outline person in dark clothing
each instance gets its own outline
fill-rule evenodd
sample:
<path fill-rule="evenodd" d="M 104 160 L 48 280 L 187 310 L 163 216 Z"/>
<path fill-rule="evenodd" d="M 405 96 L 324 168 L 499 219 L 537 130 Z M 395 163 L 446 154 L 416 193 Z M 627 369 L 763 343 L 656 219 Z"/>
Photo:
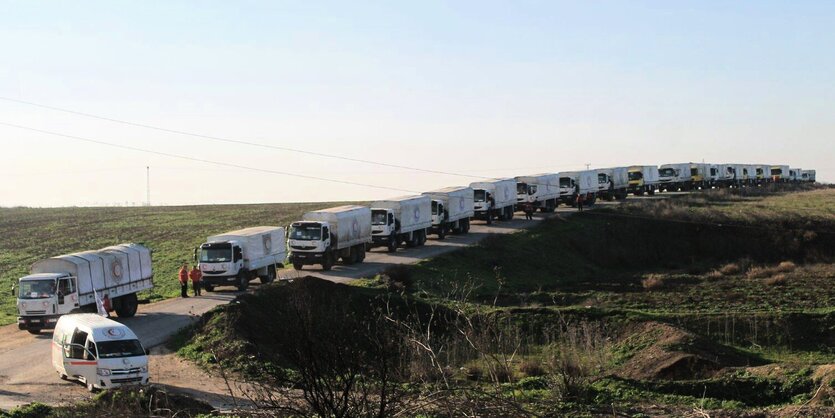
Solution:
<path fill-rule="evenodd" d="M 533 220 L 533 213 L 534 211 L 533 204 L 529 202 L 526 202 L 523 207 L 523 209 L 525 216 L 526 220 Z"/>
<path fill-rule="evenodd" d="M 577 198 L 576 203 L 577 203 L 578 211 L 581 212 L 583 211 L 584 197 L 582 194 L 577 194 Z"/>
<path fill-rule="evenodd" d="M 494 197 L 490 194 L 488 194 L 487 199 L 487 223 L 488 225 L 492 224 L 494 214 L 495 206 L 495 201 Z"/>
<path fill-rule="evenodd" d="M 195 265 L 189 273 L 190 280 L 191 278 L 193 291 L 195 296 L 201 296 L 201 288 L 202 272 L 199 270 L 198 265 Z"/>

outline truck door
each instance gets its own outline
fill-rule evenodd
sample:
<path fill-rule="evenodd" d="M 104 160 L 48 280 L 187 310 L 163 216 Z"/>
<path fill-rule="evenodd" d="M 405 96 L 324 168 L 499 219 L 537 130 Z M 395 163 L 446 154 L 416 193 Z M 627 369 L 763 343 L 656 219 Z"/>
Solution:
<path fill-rule="evenodd" d="M 68 376 L 75 377 L 82 377 L 87 381 L 94 381 L 96 376 L 97 360 L 94 353 L 89 348 L 94 347 L 91 340 L 88 343 L 88 335 L 86 332 L 76 329 L 69 342 L 63 344 L 63 359 L 65 372 Z"/>
<path fill-rule="evenodd" d="M 57 314 L 64 314 L 68 313 L 79 306 L 77 290 L 75 283 L 75 278 L 69 277 L 59 279 L 57 296 L 58 298 L 58 303 Z"/>

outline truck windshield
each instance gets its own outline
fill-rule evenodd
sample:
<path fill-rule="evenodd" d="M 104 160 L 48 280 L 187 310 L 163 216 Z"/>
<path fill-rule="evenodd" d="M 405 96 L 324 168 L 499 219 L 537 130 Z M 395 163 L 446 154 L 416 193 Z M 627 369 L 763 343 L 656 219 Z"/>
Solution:
<path fill-rule="evenodd" d="M 560 180 L 560 187 L 563 188 L 568 188 L 572 187 L 572 181 L 570 177 L 561 177 Z"/>
<path fill-rule="evenodd" d="M 375 210 L 373 211 L 372 212 L 372 225 L 386 225 L 387 221 L 387 212 L 384 210 Z"/>
<path fill-rule="evenodd" d="M 231 247 L 228 248 L 205 248 L 201 250 L 200 257 L 200 263 L 211 263 L 232 262 L 232 252 Z"/>
<path fill-rule="evenodd" d="M 114 358 L 129 357 L 144 356 L 145 354 L 144 350 L 141 344 L 138 340 L 118 340 L 116 341 L 102 341 L 97 344 L 99 358 Z"/>
<path fill-rule="evenodd" d="M 691 170 L 691 176 L 698 176 L 699 172 L 698 173 L 698 168 L 694 167 L 692 167 Z"/>
<path fill-rule="evenodd" d="M 528 188 L 526 183 L 517 183 L 517 194 L 519 195 L 528 194 L 529 192 Z"/>
<path fill-rule="evenodd" d="M 607 174 L 603 173 L 599 173 L 601 174 L 598 174 L 598 183 L 600 184 L 604 184 L 608 183 L 608 178 Z"/>
<path fill-rule="evenodd" d="M 661 168 L 663 169 L 659 169 L 659 176 L 664 177 L 674 177 L 676 174 L 674 169 L 672 168 Z"/>
<path fill-rule="evenodd" d="M 629 171 L 628 176 L 630 181 L 635 181 L 640 180 L 644 177 L 643 176 L 642 172 L 638 171 Z"/>
<path fill-rule="evenodd" d="M 55 280 L 27 280 L 20 282 L 19 295 L 19 299 L 37 299 L 48 298 L 55 295 Z"/>
<path fill-rule="evenodd" d="M 782 175 L 782 169 L 777 168 L 775 169 L 771 169 L 771 175 Z"/>
<path fill-rule="evenodd" d="M 432 215 L 438 215 L 438 206 L 439 208 L 438 202 L 433 200 L 432 203 L 431 209 L 432 213 Z"/>
<path fill-rule="evenodd" d="M 300 225 L 298 226 L 292 226 L 290 233 L 290 239 L 297 240 L 321 240 L 321 227 L 318 225 Z"/>
<path fill-rule="evenodd" d="M 486 199 L 486 191 L 484 190 L 474 190 L 474 201 L 477 202 L 484 202 Z"/>

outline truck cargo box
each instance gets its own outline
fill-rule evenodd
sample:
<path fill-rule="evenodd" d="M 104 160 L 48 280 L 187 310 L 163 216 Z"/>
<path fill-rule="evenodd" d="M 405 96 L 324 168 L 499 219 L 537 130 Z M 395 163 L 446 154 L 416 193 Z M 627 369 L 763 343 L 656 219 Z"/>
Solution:
<path fill-rule="evenodd" d="M 432 222 L 431 215 L 431 210 L 432 198 L 424 195 L 412 195 L 408 196 L 402 196 L 389 199 L 376 201 L 371 204 L 371 209 L 390 209 L 400 224 L 399 233 L 406 233 L 430 227 Z"/>
<path fill-rule="evenodd" d="M 371 242 L 371 211 L 369 207 L 350 205 L 331 208 L 304 213 L 303 221 L 327 222 L 332 226 L 331 234 L 337 236 L 337 245 L 335 249 L 339 250 L 356 245 Z"/>
<path fill-rule="evenodd" d="M 422 193 L 422 194 L 438 200 L 442 201 L 448 213 L 448 221 L 451 222 L 472 217 L 474 214 L 474 193 L 472 187 L 454 186 Z"/>

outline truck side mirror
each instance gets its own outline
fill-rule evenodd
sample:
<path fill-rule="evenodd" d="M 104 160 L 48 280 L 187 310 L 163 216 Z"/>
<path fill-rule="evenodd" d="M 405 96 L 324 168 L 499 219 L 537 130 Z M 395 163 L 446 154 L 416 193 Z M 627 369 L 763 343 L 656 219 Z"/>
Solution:
<path fill-rule="evenodd" d="M 14 298 L 16 295 L 16 284 L 14 283 L 12 283 L 11 290 L 11 294 Z"/>

